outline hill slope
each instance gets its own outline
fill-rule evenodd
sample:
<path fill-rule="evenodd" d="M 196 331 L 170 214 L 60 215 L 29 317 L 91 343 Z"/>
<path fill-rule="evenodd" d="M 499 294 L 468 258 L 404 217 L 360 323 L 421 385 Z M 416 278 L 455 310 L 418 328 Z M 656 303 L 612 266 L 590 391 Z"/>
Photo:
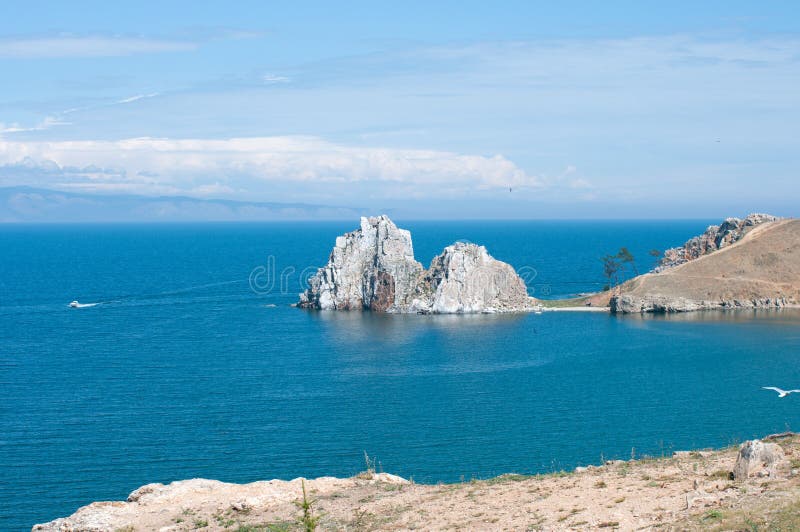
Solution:
<path fill-rule="evenodd" d="M 800 220 L 789 219 L 764 223 L 754 228 L 732 245 L 657 273 L 645 274 L 623 284 L 611 300 L 611 312 L 676 312 L 709 309 L 742 308 L 770 308 L 797 305 L 800 301 Z"/>

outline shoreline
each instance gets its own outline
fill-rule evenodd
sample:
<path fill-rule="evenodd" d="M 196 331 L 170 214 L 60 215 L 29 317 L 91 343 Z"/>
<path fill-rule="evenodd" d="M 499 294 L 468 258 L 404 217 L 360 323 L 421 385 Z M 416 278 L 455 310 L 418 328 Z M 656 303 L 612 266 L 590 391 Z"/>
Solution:
<path fill-rule="evenodd" d="M 639 529 L 722 530 L 761 527 L 800 528 L 800 458 L 800 434 L 783 433 L 748 442 L 738 446 L 714 450 L 677 451 L 667 457 L 618 460 L 542 475 L 505 474 L 491 479 L 444 484 L 418 484 L 397 476 L 370 470 L 350 478 L 323 477 L 315 479 L 276 480 L 239 484 L 199 479 L 145 485 L 132 492 L 126 501 L 96 502 L 83 507 L 70 516 L 32 527 L 34 531 L 81 530 L 157 530 L 172 532 L 197 529 L 255 531 L 300 530 L 307 524 L 299 507 L 303 502 L 303 489 L 307 490 L 311 518 L 316 519 L 319 530 L 427 530 L 458 529 L 481 530 L 512 529 L 556 530 Z"/>

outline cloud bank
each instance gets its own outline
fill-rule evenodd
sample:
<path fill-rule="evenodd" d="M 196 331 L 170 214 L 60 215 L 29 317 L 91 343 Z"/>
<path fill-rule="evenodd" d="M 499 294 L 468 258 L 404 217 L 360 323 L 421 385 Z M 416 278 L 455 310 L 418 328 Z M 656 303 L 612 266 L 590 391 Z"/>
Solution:
<path fill-rule="evenodd" d="M 530 175 L 502 155 L 486 156 L 432 150 L 362 147 L 337 144 L 315 137 L 293 136 L 227 138 L 226 140 L 141 138 L 109 141 L 97 140 L 75 141 L 12 141 L 0 139 L 0 182 L 6 185 L 27 184 L 99 191 L 122 191 L 148 194 L 183 193 L 206 196 L 248 197 L 275 186 L 300 185 L 302 190 L 322 189 L 333 197 L 356 189 L 392 197 L 441 196 L 454 197 L 471 191 L 510 188 L 537 188 L 544 184 L 539 177 Z"/>
<path fill-rule="evenodd" d="M 82 36 L 61 35 L 36 37 L 32 36 L 15 37 L 0 39 L 0 58 L 19 58 L 23 59 L 42 58 L 101 57 L 127 56 L 136 54 L 170 52 L 182 52 L 194 50 L 198 47 L 197 43 L 185 41 L 138 37 L 94 36 Z"/>

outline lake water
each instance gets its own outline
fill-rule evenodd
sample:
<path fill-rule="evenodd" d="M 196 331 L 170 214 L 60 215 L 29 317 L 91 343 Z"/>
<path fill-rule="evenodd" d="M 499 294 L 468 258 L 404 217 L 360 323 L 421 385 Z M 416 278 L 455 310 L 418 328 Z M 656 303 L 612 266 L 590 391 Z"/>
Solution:
<path fill-rule="evenodd" d="M 780 399 L 760 386 L 800 387 L 800 314 L 793 312 L 738 312 L 667 317 L 615 317 L 600 313 L 551 313 L 511 316 L 414 316 L 308 312 L 290 307 L 310 266 L 324 265 L 336 235 L 357 227 L 357 223 L 68 226 L 5 226 L 0 234 L 0 530 L 19 530 L 72 512 L 91 501 L 123 499 L 141 484 L 199 477 L 236 482 L 324 475 L 349 476 L 363 469 L 365 450 L 386 471 L 427 482 L 491 477 L 505 472 L 538 473 L 641 454 L 659 455 L 686 448 L 716 446 L 800 426 L 800 396 Z M 599 257 L 627 245 L 645 271 L 653 264 L 647 251 L 679 244 L 704 230 L 710 221 L 668 222 L 411 222 L 398 224 L 412 230 L 417 258 L 426 265 L 443 246 L 461 238 L 486 245 L 494 256 L 526 270 L 533 295 L 561 295 L 598 290 L 604 283 Z M 98 305 L 77 309 L 66 306 L 74 299 Z M 255 268 L 256 291 L 247 282 Z"/>

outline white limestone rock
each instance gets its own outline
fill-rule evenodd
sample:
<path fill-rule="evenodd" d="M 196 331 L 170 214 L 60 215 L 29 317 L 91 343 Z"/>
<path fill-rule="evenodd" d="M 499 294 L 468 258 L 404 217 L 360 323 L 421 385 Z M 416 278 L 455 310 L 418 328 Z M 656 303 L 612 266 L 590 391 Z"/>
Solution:
<path fill-rule="evenodd" d="M 766 443 L 757 439 L 748 441 L 742 444 L 733 471 L 733 478 L 736 480 L 745 480 L 749 477 L 756 476 L 762 476 L 773 477 L 785 470 L 787 465 L 785 455 L 781 447 L 775 443 Z"/>
<path fill-rule="evenodd" d="M 268 511 L 273 516 L 288 521 L 296 519 L 298 501 L 302 499 L 302 491 L 304 487 L 319 498 L 373 484 L 402 486 L 410 482 L 400 477 L 384 473 L 375 473 L 368 479 L 357 477 L 346 479 L 327 477 L 312 479 L 297 478 L 290 481 L 278 480 L 262 481 L 245 484 L 233 484 L 207 479 L 193 479 L 173 482 L 165 485 L 158 483 L 142 486 L 131 494 L 126 501 L 95 502 L 80 508 L 70 516 L 32 526 L 32 532 L 109 532 L 121 530 L 152 531 L 179 530 L 183 531 L 195 528 L 210 529 L 199 525 L 198 521 L 208 521 L 211 530 L 223 530 L 221 524 L 215 522 L 214 516 L 224 514 L 236 519 L 247 516 L 257 519 Z"/>
<path fill-rule="evenodd" d="M 299 306 L 318 309 L 395 311 L 405 307 L 407 298 L 414 290 L 417 280 L 423 269 L 421 264 L 414 260 L 411 236 L 407 230 L 398 229 L 388 217 L 384 216 L 367 218 L 362 217 L 360 229 L 338 237 L 326 266 L 318 270 L 317 274 L 310 279 L 310 286 L 300 297 Z"/>
<path fill-rule="evenodd" d="M 491 257 L 483 246 L 459 242 L 447 247 L 440 255 L 434 258 L 429 269 L 425 271 L 414 258 L 410 232 L 397 228 L 386 215 L 373 218 L 362 218 L 359 230 L 338 237 L 328 263 L 309 281 L 310 287 L 300 296 L 299 307 L 327 310 L 370 310 L 382 312 L 427 313 L 474 313 L 519 312 L 533 309 L 534 299 L 529 297 L 524 283 L 511 266 Z"/>
<path fill-rule="evenodd" d="M 484 313 L 525 311 L 531 307 L 531 301 L 524 283 L 511 266 L 490 256 L 484 246 L 459 242 L 445 248 L 441 254 L 434 258 L 416 290 L 418 295 L 412 303 L 412 311 L 438 313 Z"/>

